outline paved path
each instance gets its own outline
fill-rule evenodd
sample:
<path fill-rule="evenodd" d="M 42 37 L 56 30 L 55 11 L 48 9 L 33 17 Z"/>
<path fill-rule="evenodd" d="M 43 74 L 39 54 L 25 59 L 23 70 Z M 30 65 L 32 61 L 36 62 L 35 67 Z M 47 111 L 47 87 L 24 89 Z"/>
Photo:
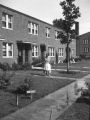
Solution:
<path fill-rule="evenodd" d="M 80 70 L 74 69 L 76 70 L 72 70 L 70 71 L 82 72 L 87 72 L 89 71 Z M 34 69 L 39 70 L 37 69 L 42 70 L 43 70 L 43 67 L 32 67 L 32 69 Z M 53 69 L 54 68 L 50 69 L 53 70 L 56 71 L 54 70 L 59 71 L 68 71 L 65 69 Z M 82 68 L 87 68 L 85 67 L 84 67 Z M 88 67 L 88 69 L 89 69 L 89 68 Z"/>

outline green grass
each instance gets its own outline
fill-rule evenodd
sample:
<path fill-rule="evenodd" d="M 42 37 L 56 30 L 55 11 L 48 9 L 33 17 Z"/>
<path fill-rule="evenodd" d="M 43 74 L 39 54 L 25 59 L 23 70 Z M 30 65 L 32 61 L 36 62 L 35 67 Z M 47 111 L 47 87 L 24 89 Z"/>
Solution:
<path fill-rule="evenodd" d="M 49 94 L 50 93 L 51 93 L 65 86 L 66 85 L 72 83 L 70 82 L 74 82 L 72 81 L 74 80 L 60 79 L 52 78 L 54 79 L 47 77 L 42 76 L 44 75 L 36 76 L 35 76 L 30 73 L 33 73 L 33 70 L 32 72 L 28 71 L 20 71 L 16 72 L 14 76 L 11 79 L 12 85 L 10 86 L 5 90 L 0 90 L 0 118 L 5 116 L 23 107 L 24 107 L 32 102 Z M 16 103 L 16 96 L 13 92 L 14 89 L 18 86 L 23 83 L 23 82 L 26 77 L 31 79 L 33 82 L 33 84 L 32 89 L 36 90 L 36 94 L 33 96 L 33 100 L 31 101 L 29 97 L 27 97 L 24 95 L 19 95 L 19 105 L 17 108 Z M 9 72 L 8 71 L 7 76 L 9 76 Z"/>
<path fill-rule="evenodd" d="M 56 120 L 90 120 L 90 99 L 83 98 L 79 98 L 72 106 L 69 106 L 71 107 L 67 109 L 69 110 L 66 110 L 63 114 L 59 116 Z"/>
<path fill-rule="evenodd" d="M 55 76 L 65 77 L 70 78 L 77 78 L 75 79 L 80 78 L 81 78 L 87 75 L 88 75 L 89 72 L 85 72 L 77 71 L 72 71 L 70 70 L 67 74 L 67 71 L 62 71 L 64 70 L 60 71 L 52 71 L 52 75 Z"/>
<path fill-rule="evenodd" d="M 7 77 L 11 76 L 11 81 L 12 85 L 7 88 L 9 89 L 4 90 L 0 90 L 0 118 L 5 116 L 23 107 L 24 107 L 34 101 L 59 89 L 72 82 L 73 82 L 73 80 L 65 79 L 59 79 L 55 78 L 45 77 L 43 71 L 39 70 L 32 70 L 30 71 L 17 71 L 13 74 L 12 72 L 12 71 L 7 72 Z M 82 116 L 84 116 L 80 118 L 85 118 L 84 115 L 88 116 L 88 107 L 89 105 L 84 102 L 75 102 L 69 109 L 69 110 L 64 113 L 60 116 L 60 120 L 86 120 L 88 119 L 80 119 L 79 117 L 79 113 Z M 33 97 L 33 99 L 31 102 L 30 98 L 29 98 L 24 95 L 19 95 L 19 105 L 17 108 L 16 103 L 16 96 L 12 91 L 18 86 L 23 83 L 23 82 L 25 78 L 30 78 L 33 82 L 32 90 L 33 89 L 37 90 L 36 91 L 36 93 Z M 52 73 L 51 75 L 63 77 L 74 78 L 80 78 L 88 74 L 89 73 L 89 69 L 88 68 L 87 72 L 79 72 L 71 71 L 79 68 L 82 70 L 82 66 L 85 66 L 85 67 L 90 66 L 90 61 L 82 61 L 81 63 L 73 64 L 72 63 L 73 70 L 72 67 L 68 75 L 67 72 L 62 70 L 63 71 L 52 71 Z M 56 68 L 61 68 L 61 67 L 66 69 L 66 65 L 64 64 L 60 65 L 54 67 Z M 1 76 L 3 74 L 1 70 L 0 75 Z M 75 118 L 74 118 L 73 116 L 75 116 Z M 66 119 L 69 118 L 71 119 Z M 76 117 L 77 115 L 78 117 Z M 71 118 L 73 117 L 73 119 Z M 86 66 L 85 65 L 86 63 Z M 38 76 L 35 76 L 36 75 Z"/>
<path fill-rule="evenodd" d="M 71 65 L 71 63 L 69 64 L 70 70 L 75 69 L 81 70 L 85 70 L 85 68 L 82 67 L 89 67 L 89 71 L 90 69 L 90 60 L 83 60 L 81 61 L 76 63 L 72 63 Z M 54 65 L 53 68 L 62 69 L 67 69 L 67 63 L 59 63 L 61 64 Z M 86 70 L 87 70 L 88 69 L 86 69 Z"/>

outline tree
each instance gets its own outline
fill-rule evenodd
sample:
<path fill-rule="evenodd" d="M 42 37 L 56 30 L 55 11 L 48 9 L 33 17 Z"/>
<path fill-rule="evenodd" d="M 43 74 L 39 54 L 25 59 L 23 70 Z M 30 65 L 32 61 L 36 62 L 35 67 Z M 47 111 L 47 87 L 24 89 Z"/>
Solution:
<path fill-rule="evenodd" d="M 69 72 L 69 48 L 70 50 L 69 45 L 71 42 L 73 37 L 74 38 L 76 36 L 76 32 L 75 29 L 72 28 L 75 23 L 76 23 L 76 19 L 81 16 L 80 12 L 79 11 L 79 7 L 76 7 L 75 3 L 74 5 L 75 0 L 64 0 L 60 2 L 60 6 L 61 6 L 63 10 L 63 14 L 62 12 L 64 18 L 62 19 L 56 19 L 53 21 L 53 25 L 56 27 L 61 28 L 63 31 L 58 34 L 58 38 L 60 38 L 60 42 L 63 44 L 67 44 L 67 48 L 66 48 L 67 50 L 66 55 L 67 53 L 66 57 L 67 55 L 67 72 Z"/>

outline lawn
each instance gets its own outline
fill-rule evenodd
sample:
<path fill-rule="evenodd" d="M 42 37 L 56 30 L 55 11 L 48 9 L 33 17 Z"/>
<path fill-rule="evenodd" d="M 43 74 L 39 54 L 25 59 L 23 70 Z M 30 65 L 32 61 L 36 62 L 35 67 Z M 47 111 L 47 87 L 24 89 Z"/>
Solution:
<path fill-rule="evenodd" d="M 1 90 L 0 88 L 0 118 L 5 116 L 23 107 L 24 107 L 34 101 L 40 98 L 45 96 L 46 95 L 55 91 L 58 89 L 59 89 L 72 82 L 73 82 L 73 80 L 61 79 L 46 77 L 43 75 L 44 74 L 36 76 L 32 74 L 34 72 L 32 71 L 33 72 L 27 71 L 19 71 L 14 73 L 16 74 L 11 77 L 11 83 L 12 83 L 7 89 Z M 32 86 L 31 88 L 35 90 L 36 90 L 36 94 L 33 97 L 32 102 L 29 97 L 25 97 L 27 96 L 21 94 L 21 96 L 20 94 L 18 98 L 19 100 L 19 105 L 17 108 L 16 103 L 16 94 L 13 93 L 13 92 L 16 88 L 18 86 L 23 83 L 23 82 L 25 78 L 30 78 L 32 81 Z M 11 72 L 9 73 L 8 71 L 7 75 L 8 77 L 10 73 L 11 75 Z"/>
<path fill-rule="evenodd" d="M 69 66 L 70 70 L 80 70 L 84 71 L 85 70 L 89 70 L 90 72 L 90 60 L 82 60 L 76 63 L 72 63 L 72 65 L 70 62 Z M 60 63 L 58 66 L 58 64 L 53 66 L 52 68 L 63 69 L 67 69 L 67 63 Z"/>
<path fill-rule="evenodd" d="M 7 89 L 2 90 L 1 88 L 0 91 L 0 118 L 5 116 L 23 107 L 24 107 L 32 102 L 45 96 L 63 87 L 68 84 L 69 84 L 75 80 L 73 80 L 69 79 L 70 78 L 76 78 L 74 79 L 80 78 L 88 74 L 89 73 L 89 69 L 88 72 L 82 72 L 70 71 L 68 75 L 67 72 L 62 70 L 63 71 L 52 71 L 52 76 L 56 76 L 56 78 L 45 77 L 45 76 L 42 70 L 30 70 L 28 71 L 17 71 L 13 72 L 11 71 L 7 72 L 7 77 L 10 77 L 11 85 L 7 87 Z M 25 78 L 32 80 L 32 84 L 31 89 L 32 89 L 36 90 L 36 94 L 33 95 L 33 99 L 31 101 L 29 97 L 27 97 L 24 95 L 23 94 L 19 95 L 18 99 L 19 101 L 19 105 L 17 108 L 16 103 L 16 95 L 13 91 L 20 85 L 22 84 Z M 88 110 L 87 110 L 89 105 L 85 103 L 76 102 L 69 108 L 68 113 L 69 111 L 72 112 L 68 115 L 74 116 L 72 115 L 77 113 L 79 116 L 79 113 L 80 111 L 83 115 L 82 110 L 82 109 L 86 111 L 88 117 Z M 65 119 L 65 120 L 69 120 L 71 119 L 66 119 L 67 117 L 66 113 L 65 112 L 64 115 L 60 116 L 60 120 L 64 119 L 64 117 L 62 116 L 66 116 Z M 75 67 L 84 66 L 85 63 L 84 61 L 84 64 L 82 63 L 79 64 L 78 62 L 75 66 Z M 67 79 L 61 79 L 59 78 L 58 80 L 57 76 L 63 77 L 67 77 L 69 78 Z M 54 67 L 58 68 L 61 66 L 56 66 Z M 2 70 L 0 73 L 0 77 L 2 74 Z M 81 110 L 79 111 L 79 110 L 81 106 Z M 75 117 L 75 120 L 78 120 L 78 118 L 76 119 Z M 73 114 L 72 111 L 75 111 Z M 88 62 L 86 63 L 88 63 L 87 65 L 90 63 Z M 65 66 L 64 66 L 65 68 L 67 67 Z M 63 64 L 62 67 L 63 69 Z M 81 119 L 84 120 L 86 119 Z M 86 105 L 86 109 L 85 107 Z"/>
<path fill-rule="evenodd" d="M 66 71 L 62 69 L 63 70 L 52 70 L 51 75 L 52 76 L 62 77 L 73 78 L 78 79 L 76 78 L 81 78 L 85 76 L 90 73 L 89 71 L 84 72 L 80 71 L 70 70 L 67 74 L 67 71 Z M 44 74 L 42 70 L 35 70 L 31 71 L 32 76 L 33 75 L 37 75 L 44 76 Z"/>
<path fill-rule="evenodd" d="M 63 114 L 59 116 L 56 120 L 90 120 L 90 99 L 83 98 L 79 98 L 72 106 L 69 106 L 71 107 L 67 109 L 69 110 L 66 110 Z"/>
<path fill-rule="evenodd" d="M 69 78 L 73 78 L 78 79 L 83 77 L 89 74 L 88 70 L 87 72 L 76 71 L 72 71 L 70 70 L 67 75 L 67 71 L 59 70 L 58 71 L 56 70 L 51 72 L 53 73 L 50 75 L 54 76 L 65 77 Z"/>
<path fill-rule="evenodd" d="M 65 77 L 74 78 L 78 79 L 76 78 L 81 78 L 86 75 L 90 73 L 90 60 L 83 60 L 81 61 L 80 61 L 76 63 L 72 63 L 72 65 L 70 62 L 69 67 L 69 72 L 67 75 L 67 63 L 63 63 L 52 65 L 52 71 L 51 75 L 54 76 Z M 35 70 L 34 70 L 32 74 L 43 75 L 42 71 L 41 73 L 42 69 L 41 71 L 39 70 L 37 70 L 37 74 Z"/>

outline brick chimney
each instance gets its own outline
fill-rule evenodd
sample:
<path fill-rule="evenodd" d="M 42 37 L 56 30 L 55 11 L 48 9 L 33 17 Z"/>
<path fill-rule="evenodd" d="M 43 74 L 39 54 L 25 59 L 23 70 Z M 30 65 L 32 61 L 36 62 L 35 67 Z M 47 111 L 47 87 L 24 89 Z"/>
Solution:
<path fill-rule="evenodd" d="M 79 22 L 75 22 L 75 27 L 76 35 L 79 35 Z"/>

